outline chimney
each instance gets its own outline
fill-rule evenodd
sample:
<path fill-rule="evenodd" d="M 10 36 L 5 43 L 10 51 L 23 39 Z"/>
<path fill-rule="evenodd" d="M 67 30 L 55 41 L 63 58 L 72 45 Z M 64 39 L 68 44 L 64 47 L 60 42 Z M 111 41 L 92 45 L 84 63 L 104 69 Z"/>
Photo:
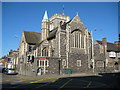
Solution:
<path fill-rule="evenodd" d="M 106 39 L 107 38 L 102 38 L 102 42 L 103 46 L 107 44 Z"/>
<path fill-rule="evenodd" d="M 10 49 L 10 53 L 11 52 L 14 50 Z"/>
<path fill-rule="evenodd" d="M 107 46 L 107 42 L 106 38 L 102 38 L 102 42 L 104 54 L 106 54 Z"/>
<path fill-rule="evenodd" d="M 9 54 L 10 55 L 13 51 L 14 50 L 10 49 Z"/>

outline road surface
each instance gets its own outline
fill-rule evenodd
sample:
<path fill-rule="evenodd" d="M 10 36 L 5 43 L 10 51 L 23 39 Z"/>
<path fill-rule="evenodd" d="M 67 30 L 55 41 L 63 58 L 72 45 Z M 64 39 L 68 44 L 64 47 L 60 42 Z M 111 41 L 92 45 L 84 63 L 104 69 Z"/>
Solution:
<path fill-rule="evenodd" d="M 46 77 L 42 78 L 40 77 L 32 78 L 30 77 L 20 78 L 16 76 L 10 75 L 9 76 L 3 75 L 2 84 L 1 82 L 3 90 L 6 89 L 15 89 L 17 88 L 24 89 L 28 88 L 30 90 L 44 89 L 46 90 L 48 88 L 52 90 L 55 89 L 60 90 L 68 88 L 68 89 L 72 89 L 89 88 L 119 88 L 120 78 L 120 73 L 106 73 L 108 74 L 104 74 L 89 76 L 80 76 L 64 77 L 58 77 L 60 76 L 54 77 Z"/>

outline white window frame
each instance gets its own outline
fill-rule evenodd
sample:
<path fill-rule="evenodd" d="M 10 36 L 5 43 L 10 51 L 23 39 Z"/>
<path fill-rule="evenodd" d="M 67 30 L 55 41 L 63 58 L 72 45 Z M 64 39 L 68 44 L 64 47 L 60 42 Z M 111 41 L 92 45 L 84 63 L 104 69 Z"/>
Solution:
<path fill-rule="evenodd" d="M 77 67 L 81 67 L 81 60 L 77 60 Z"/>
<path fill-rule="evenodd" d="M 49 65 L 49 60 L 45 60 L 47 61 L 47 66 L 46 67 L 50 66 Z"/>
<path fill-rule="evenodd" d="M 73 32 L 71 36 L 71 47 L 76 48 L 81 48 L 81 44 L 82 40 L 81 39 L 82 35 L 81 32 L 75 31 L 77 32 Z M 83 41 L 84 41 L 84 40 L 83 39 Z"/>
<path fill-rule="evenodd" d="M 39 67 L 44 67 L 44 63 L 45 65 L 45 67 L 49 67 L 49 60 L 43 60 L 39 60 Z M 46 61 L 47 61 L 47 65 L 46 66 Z"/>
<path fill-rule="evenodd" d="M 109 52 L 109 57 L 116 57 L 116 53 L 114 51 L 110 51 L 112 52 Z"/>
<path fill-rule="evenodd" d="M 120 52 L 118 52 L 117 55 L 118 58 L 120 58 Z"/>

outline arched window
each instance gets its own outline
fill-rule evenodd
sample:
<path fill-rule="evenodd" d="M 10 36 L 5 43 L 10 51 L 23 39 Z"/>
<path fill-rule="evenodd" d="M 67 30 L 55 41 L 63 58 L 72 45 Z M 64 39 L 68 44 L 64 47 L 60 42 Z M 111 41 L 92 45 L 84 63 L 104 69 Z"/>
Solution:
<path fill-rule="evenodd" d="M 82 37 L 82 33 L 80 31 L 76 31 L 72 33 L 71 38 L 71 47 L 78 48 L 83 48 L 84 40 Z"/>
<path fill-rule="evenodd" d="M 42 56 L 48 56 L 48 48 L 44 47 L 46 48 L 43 48 L 42 52 Z"/>

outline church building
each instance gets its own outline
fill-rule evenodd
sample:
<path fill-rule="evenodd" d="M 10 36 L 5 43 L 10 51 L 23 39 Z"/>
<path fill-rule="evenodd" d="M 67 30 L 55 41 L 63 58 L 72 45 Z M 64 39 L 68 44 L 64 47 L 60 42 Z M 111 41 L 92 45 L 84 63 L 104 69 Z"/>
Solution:
<path fill-rule="evenodd" d="M 20 70 L 21 74 L 28 75 L 35 75 L 55 74 L 66 74 L 79 73 L 92 71 L 93 67 L 92 56 L 92 35 L 84 25 L 77 12 L 76 16 L 72 19 L 70 19 L 70 17 L 65 15 L 64 13 L 62 14 L 55 14 L 51 17 L 49 18 L 47 14 L 47 12 L 46 10 L 41 24 L 41 26 L 42 32 L 34 32 L 24 31 L 23 33 L 23 37 L 21 38 L 20 51 L 25 54 L 21 55 L 19 55 L 20 60 L 23 60 L 20 63 Z M 25 42 L 25 46 L 24 48 L 24 44 L 21 43 L 24 42 Z"/>

